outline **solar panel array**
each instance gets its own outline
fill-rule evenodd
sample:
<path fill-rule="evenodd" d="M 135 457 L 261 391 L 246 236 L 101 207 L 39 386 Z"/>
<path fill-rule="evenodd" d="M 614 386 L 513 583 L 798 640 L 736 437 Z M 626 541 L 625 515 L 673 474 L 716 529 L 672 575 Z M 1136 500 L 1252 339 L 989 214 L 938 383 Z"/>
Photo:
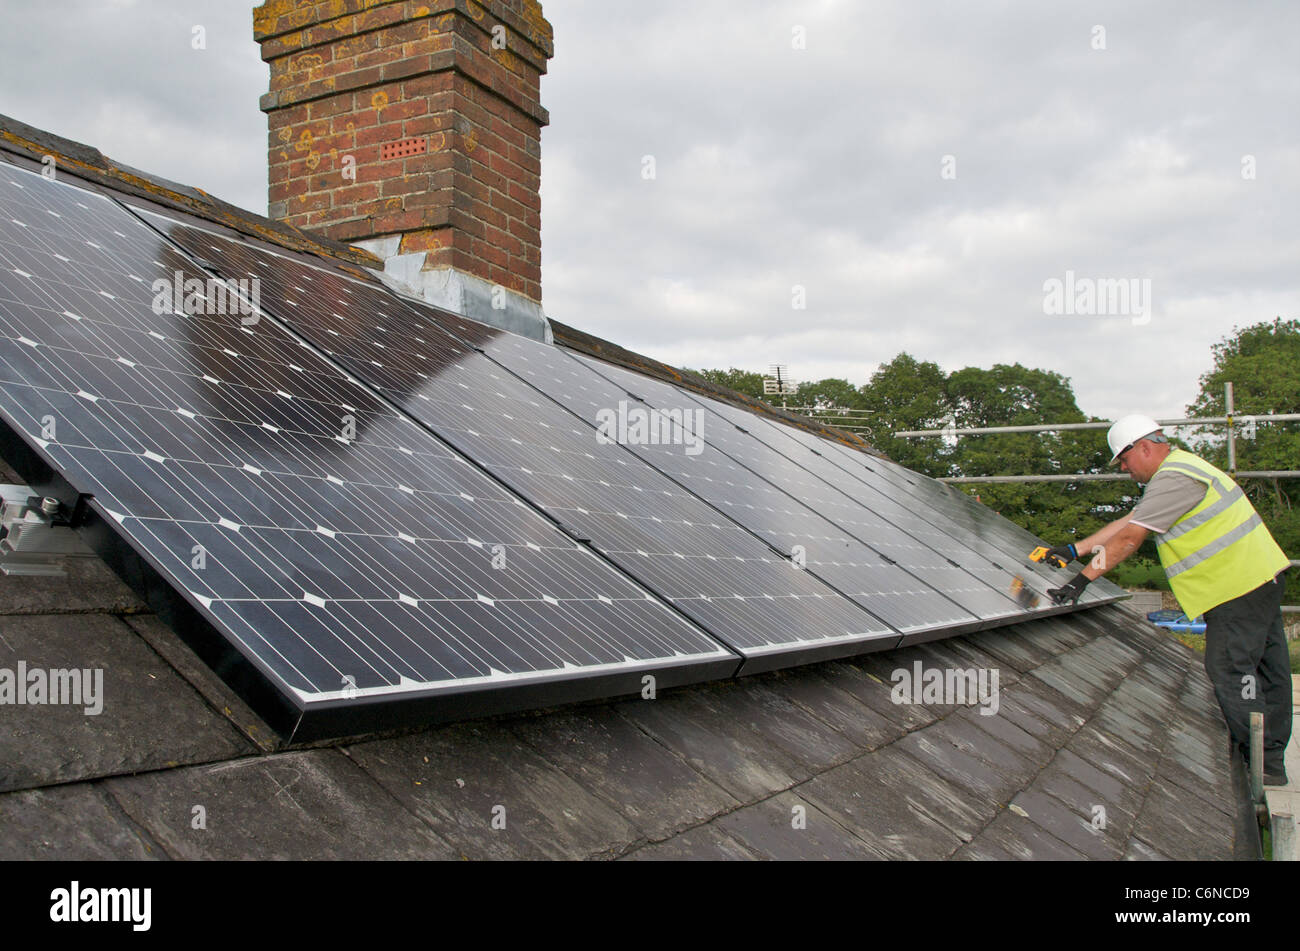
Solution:
<path fill-rule="evenodd" d="M 789 562 L 763 542 L 642 461 L 625 446 L 597 440 L 596 430 L 474 349 L 501 332 L 463 320 L 454 324 L 463 336 L 451 336 L 449 318 L 433 310 L 405 304 L 380 288 L 183 225 L 168 225 L 165 233 L 221 270 L 239 277 L 262 275 L 262 304 L 286 315 L 290 325 L 353 374 L 367 382 L 545 512 L 573 537 L 590 540 L 593 547 L 731 645 L 757 655 L 823 645 L 839 653 L 853 652 L 864 638 L 899 639 L 895 632 Z"/>
<path fill-rule="evenodd" d="M 375 280 L 236 236 L 170 211 L 165 214 L 3 164 L 0 177 L 0 449 L 40 491 L 58 494 L 109 559 L 273 726 L 298 740 L 622 693 L 750 672 L 887 647 L 1055 611 L 1042 592 L 1060 580 L 1022 562 L 1034 539 L 962 495 L 894 466 L 693 393 L 400 298 Z M 1112 601 L 1119 589 L 1094 584 L 1088 598 Z"/>

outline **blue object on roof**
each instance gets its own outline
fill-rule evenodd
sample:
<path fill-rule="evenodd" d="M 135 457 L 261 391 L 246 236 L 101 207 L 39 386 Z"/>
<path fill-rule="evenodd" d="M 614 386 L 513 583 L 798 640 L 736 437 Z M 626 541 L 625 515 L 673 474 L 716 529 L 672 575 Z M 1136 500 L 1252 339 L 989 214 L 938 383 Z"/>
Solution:
<path fill-rule="evenodd" d="M 1204 634 L 1207 629 L 1202 615 L 1194 620 L 1189 620 L 1184 612 L 1170 609 L 1151 612 L 1147 614 L 1148 620 L 1160 626 L 1176 631 L 1199 634 Z"/>

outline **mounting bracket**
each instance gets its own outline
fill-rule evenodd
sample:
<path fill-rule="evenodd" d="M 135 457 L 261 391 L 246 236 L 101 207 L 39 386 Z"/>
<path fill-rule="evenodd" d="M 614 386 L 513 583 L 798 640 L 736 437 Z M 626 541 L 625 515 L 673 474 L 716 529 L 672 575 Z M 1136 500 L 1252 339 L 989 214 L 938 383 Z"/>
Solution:
<path fill-rule="evenodd" d="M 36 496 L 27 485 L 0 484 L 0 570 L 4 575 L 66 577 L 66 558 L 94 556 L 94 552 L 85 545 L 77 534 L 69 525 L 67 508 L 56 498 Z"/>

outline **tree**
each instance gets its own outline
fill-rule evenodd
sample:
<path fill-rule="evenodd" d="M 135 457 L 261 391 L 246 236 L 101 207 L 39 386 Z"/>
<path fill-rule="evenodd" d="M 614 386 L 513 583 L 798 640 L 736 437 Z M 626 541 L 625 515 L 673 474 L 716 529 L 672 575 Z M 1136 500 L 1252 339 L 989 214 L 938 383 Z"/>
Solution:
<path fill-rule="evenodd" d="M 791 399 L 802 406 L 814 407 L 820 410 L 847 408 L 860 409 L 862 399 L 858 388 L 844 379 L 828 378 L 820 381 L 800 384 L 797 396 Z"/>
<path fill-rule="evenodd" d="M 692 371 L 707 380 L 718 385 L 730 388 L 758 400 L 768 401 L 768 397 L 763 394 L 763 374 L 755 372 L 744 371 L 733 367 L 727 370 L 704 370 Z"/>
<path fill-rule="evenodd" d="M 958 428 L 1014 426 L 1090 421 L 1078 407 L 1068 379 L 1057 373 L 1015 365 L 996 365 L 991 370 L 969 367 L 952 373 L 946 381 L 945 396 Z M 1084 537 L 1130 508 L 1134 498 L 1128 483 L 1082 482 L 1074 483 L 1006 483 L 977 485 L 981 501 L 1040 537 L 1064 540 Z M 1103 430 L 1033 433 L 987 434 L 960 437 L 950 455 L 954 475 L 1024 475 L 1107 471 L 1108 456 Z"/>
<path fill-rule="evenodd" d="M 1200 378 L 1200 393 L 1187 410 L 1189 416 L 1224 416 L 1224 383 L 1233 382 L 1235 414 L 1300 413 L 1300 320 L 1278 318 L 1239 329 L 1213 346 L 1213 367 Z M 1241 485 L 1281 547 L 1292 558 L 1300 557 L 1300 481 L 1293 479 L 1240 479 Z M 1292 423 L 1256 424 L 1254 439 L 1237 438 L 1237 468 L 1244 471 L 1295 470 L 1300 464 L 1300 424 Z M 1227 469 L 1227 449 L 1223 426 L 1201 428 L 1195 438 L 1194 450 L 1219 468 Z M 1293 571 L 1288 581 L 1287 604 L 1300 603 L 1300 580 Z"/>
<path fill-rule="evenodd" d="M 860 408 L 869 410 L 873 446 L 902 465 L 934 477 L 948 475 L 947 449 L 940 438 L 906 439 L 893 436 L 896 431 L 939 428 L 945 424 L 949 414 L 945 393 L 945 374 L 936 363 L 918 361 L 904 351 L 888 363 L 881 365 L 860 391 Z"/>

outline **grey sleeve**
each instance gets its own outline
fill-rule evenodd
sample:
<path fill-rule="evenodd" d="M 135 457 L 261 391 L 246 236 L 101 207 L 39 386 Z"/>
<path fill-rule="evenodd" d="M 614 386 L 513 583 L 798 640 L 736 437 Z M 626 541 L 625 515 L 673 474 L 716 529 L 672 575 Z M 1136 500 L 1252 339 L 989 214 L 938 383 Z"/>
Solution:
<path fill-rule="evenodd" d="M 1159 534 L 1167 532 L 1177 520 L 1201 502 L 1207 490 L 1206 485 L 1186 475 L 1171 471 L 1157 473 L 1148 484 L 1143 496 L 1132 512 L 1131 522 Z"/>

